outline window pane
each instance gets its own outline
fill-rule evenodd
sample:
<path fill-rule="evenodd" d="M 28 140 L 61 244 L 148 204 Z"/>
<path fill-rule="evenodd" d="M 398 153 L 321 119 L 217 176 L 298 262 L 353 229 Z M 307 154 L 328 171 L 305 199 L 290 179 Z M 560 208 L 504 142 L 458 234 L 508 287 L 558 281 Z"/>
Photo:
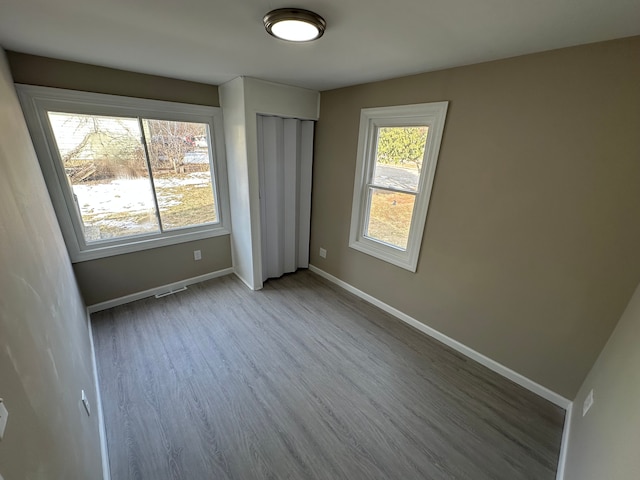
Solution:
<path fill-rule="evenodd" d="M 83 231 L 86 242 L 159 232 L 152 190 L 143 148 L 138 120 L 130 118 L 72 114 L 49 112 L 48 115 L 62 162 L 74 195 L 75 205 L 83 224 Z"/>
<path fill-rule="evenodd" d="M 365 236 L 377 240 L 396 246 L 406 251 L 408 241 L 415 200 L 415 195 L 395 192 L 391 192 L 374 188 L 369 188 L 369 217 L 366 227 Z"/>
<path fill-rule="evenodd" d="M 376 159 L 373 182 L 376 185 L 410 191 L 417 191 L 428 132 L 428 126 L 407 126 L 403 127 L 380 127 L 377 132 Z"/>
<path fill-rule="evenodd" d="M 213 193 L 212 176 L 210 168 L 210 151 L 211 145 L 208 124 L 146 119 L 143 122 L 163 229 L 170 230 L 209 223 L 219 222 Z"/>

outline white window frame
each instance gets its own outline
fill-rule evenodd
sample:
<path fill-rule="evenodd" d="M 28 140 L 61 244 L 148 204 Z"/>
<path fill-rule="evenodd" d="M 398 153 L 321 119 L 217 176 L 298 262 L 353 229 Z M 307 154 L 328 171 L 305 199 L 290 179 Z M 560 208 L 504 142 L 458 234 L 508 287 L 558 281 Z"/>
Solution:
<path fill-rule="evenodd" d="M 422 242 L 429 204 L 448 107 L 448 101 L 431 103 L 372 108 L 365 108 L 361 110 L 359 135 L 351 221 L 349 247 L 408 270 L 415 272 Z M 382 127 L 418 126 L 428 126 L 427 141 L 416 195 L 406 250 L 364 235 L 369 215 L 369 188 L 374 187 L 373 178 L 376 161 L 377 135 L 378 129 Z"/>
<path fill-rule="evenodd" d="M 222 114 L 221 108 L 111 95 L 18 84 L 16 88 L 45 180 L 72 262 L 79 262 L 222 235 L 230 234 L 229 207 Z M 74 205 L 73 194 L 65 173 L 48 117 L 48 112 L 56 112 L 108 116 L 140 117 L 159 120 L 207 123 L 214 147 L 209 149 L 213 188 L 218 222 L 167 231 L 91 242 L 85 242 L 82 226 L 82 221 Z"/>

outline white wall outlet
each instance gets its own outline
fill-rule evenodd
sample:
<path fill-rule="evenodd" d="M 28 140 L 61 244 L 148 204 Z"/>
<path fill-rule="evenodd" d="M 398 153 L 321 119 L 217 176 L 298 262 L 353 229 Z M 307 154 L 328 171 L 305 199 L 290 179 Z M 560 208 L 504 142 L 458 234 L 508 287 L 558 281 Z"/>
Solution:
<path fill-rule="evenodd" d="M 0 441 L 3 439 L 8 417 L 8 412 L 2 399 L 0 399 Z"/>
<path fill-rule="evenodd" d="M 326 258 L 327 254 L 327 250 L 323 248 L 320 248 L 319 251 L 319 256 L 323 258 Z"/>
<path fill-rule="evenodd" d="M 194 260 L 197 261 L 201 260 L 202 258 L 201 250 L 194 250 L 193 254 L 194 256 Z"/>
<path fill-rule="evenodd" d="M 592 389 L 587 396 L 584 401 L 583 406 L 583 417 L 584 417 L 592 406 L 594 402 L 594 393 L 593 389 Z"/>
<path fill-rule="evenodd" d="M 86 411 L 88 416 L 90 416 L 91 412 L 90 409 L 90 405 L 88 399 L 84 390 L 81 390 L 81 400 L 84 407 Z"/>

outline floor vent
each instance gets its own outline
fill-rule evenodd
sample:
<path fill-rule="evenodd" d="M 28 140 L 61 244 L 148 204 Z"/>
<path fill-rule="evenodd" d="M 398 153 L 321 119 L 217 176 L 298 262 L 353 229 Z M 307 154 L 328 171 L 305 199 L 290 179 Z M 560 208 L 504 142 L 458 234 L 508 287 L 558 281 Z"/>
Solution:
<path fill-rule="evenodd" d="M 177 293 L 183 291 L 187 290 L 187 286 L 183 286 L 183 287 L 173 290 L 171 290 L 167 292 L 160 293 L 155 295 L 155 298 L 160 298 Z"/>

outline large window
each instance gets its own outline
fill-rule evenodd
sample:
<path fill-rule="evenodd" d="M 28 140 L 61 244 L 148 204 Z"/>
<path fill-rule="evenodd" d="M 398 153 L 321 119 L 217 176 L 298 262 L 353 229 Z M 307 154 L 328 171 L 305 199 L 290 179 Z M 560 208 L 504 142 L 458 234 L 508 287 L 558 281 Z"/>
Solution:
<path fill-rule="evenodd" d="M 433 103 L 394 107 L 368 108 L 361 111 L 358 151 L 350 236 L 350 247 L 412 271 L 416 269 L 444 125 L 448 102 Z"/>
<path fill-rule="evenodd" d="M 79 261 L 228 233 L 223 141 L 220 109 L 214 108 L 28 86 L 17 86 L 48 188 L 73 261 Z"/>

